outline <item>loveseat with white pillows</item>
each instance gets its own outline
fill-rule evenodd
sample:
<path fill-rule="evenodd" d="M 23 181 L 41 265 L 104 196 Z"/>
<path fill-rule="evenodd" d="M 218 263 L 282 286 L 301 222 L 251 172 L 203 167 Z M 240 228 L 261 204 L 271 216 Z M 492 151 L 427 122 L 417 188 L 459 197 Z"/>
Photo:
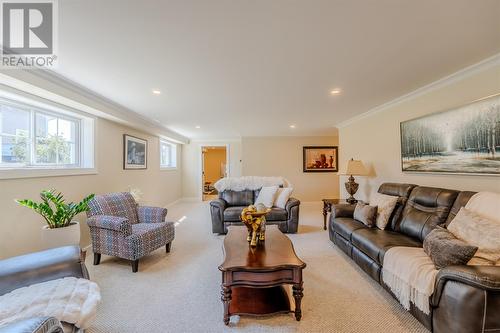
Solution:
<path fill-rule="evenodd" d="M 333 206 L 329 224 L 329 235 L 332 242 L 392 295 L 412 314 L 431 331 L 441 333 L 500 332 L 500 194 L 495 193 L 462 191 L 397 183 L 384 183 L 370 198 L 370 202 L 353 205 L 342 204 Z"/>
<path fill-rule="evenodd" d="M 281 177 L 252 177 L 225 178 L 220 180 L 214 185 L 218 192 L 218 199 L 211 201 L 210 206 L 213 233 L 223 234 L 227 233 L 227 227 L 231 225 L 243 225 L 240 219 L 241 212 L 246 206 L 261 204 L 272 209 L 266 216 L 266 224 L 271 225 L 277 225 L 280 230 L 285 233 L 296 233 L 298 228 L 299 220 L 299 211 L 300 201 L 291 197 L 293 189 L 287 180 Z"/>

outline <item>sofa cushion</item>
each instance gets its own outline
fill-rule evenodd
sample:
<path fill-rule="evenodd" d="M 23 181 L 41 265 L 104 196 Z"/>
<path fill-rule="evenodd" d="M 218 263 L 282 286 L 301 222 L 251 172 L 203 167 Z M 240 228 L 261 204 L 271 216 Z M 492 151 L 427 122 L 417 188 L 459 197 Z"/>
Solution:
<path fill-rule="evenodd" d="M 339 234 L 343 237 L 348 240 L 351 240 L 351 236 L 353 232 L 354 231 L 358 229 L 368 228 L 364 224 L 351 218 L 345 217 L 338 217 L 333 220 L 333 228 L 335 232 Z"/>
<path fill-rule="evenodd" d="M 252 205 L 254 202 L 254 191 L 249 190 L 241 191 L 235 191 L 228 190 L 224 191 L 219 194 L 219 198 L 220 198 L 226 201 L 228 206 L 245 206 Z"/>
<path fill-rule="evenodd" d="M 371 227 L 375 226 L 375 221 L 377 213 L 377 207 L 375 206 L 370 206 L 366 204 L 359 202 L 358 202 L 355 207 L 354 214 L 354 219 L 360 222 L 361 222 L 369 227 Z"/>
<path fill-rule="evenodd" d="M 386 226 L 385 230 L 399 231 L 399 225 L 401 214 L 411 192 L 417 185 L 413 184 L 397 183 L 384 183 L 379 186 L 378 193 L 394 196 L 398 196 L 398 200 Z"/>
<path fill-rule="evenodd" d="M 274 202 L 277 194 L 278 188 L 278 186 L 269 186 L 267 187 L 262 187 L 259 194 L 256 198 L 254 205 L 262 204 L 267 207 L 269 208 L 273 207 Z"/>
<path fill-rule="evenodd" d="M 399 197 L 387 195 L 379 193 L 373 193 L 370 199 L 370 206 L 376 206 L 377 208 L 376 225 L 379 229 L 384 230 L 389 222 L 389 220 L 396 206 Z"/>
<path fill-rule="evenodd" d="M 224 211 L 224 221 L 228 221 L 232 222 L 236 221 L 240 221 L 240 216 L 242 211 L 246 206 L 233 206 L 231 207 L 227 207 Z"/>
<path fill-rule="evenodd" d="M 273 207 L 271 210 L 266 216 L 266 221 L 285 221 L 288 219 L 288 215 L 286 210 L 282 208 Z"/>
<path fill-rule="evenodd" d="M 428 234 L 423 243 L 423 248 L 425 252 L 432 260 L 436 268 L 439 269 L 449 266 L 456 265 L 466 265 L 474 255 L 478 249 L 478 247 L 472 246 L 457 238 L 450 232 L 444 228 L 440 227 L 437 227 Z"/>
<path fill-rule="evenodd" d="M 353 231 L 351 238 L 352 244 L 368 256 L 378 263 L 382 265 L 385 252 L 389 249 L 396 246 L 417 247 L 422 247 L 422 243 L 419 241 L 399 233 L 391 231 L 385 231 L 375 228 L 364 228 Z"/>
<path fill-rule="evenodd" d="M 458 195 L 459 191 L 438 188 L 426 187 L 416 187 L 413 190 L 403 211 L 401 221 L 399 227 L 399 231 L 406 235 L 423 241 L 429 232 L 438 225 L 443 225 L 445 222 L 453 204 Z"/>

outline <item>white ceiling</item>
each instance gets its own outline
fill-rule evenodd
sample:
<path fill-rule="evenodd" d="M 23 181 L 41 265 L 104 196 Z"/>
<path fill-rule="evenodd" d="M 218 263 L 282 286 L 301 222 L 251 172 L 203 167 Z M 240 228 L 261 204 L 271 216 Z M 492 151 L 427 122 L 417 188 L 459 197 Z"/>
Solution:
<path fill-rule="evenodd" d="M 160 122 L 175 131 L 190 138 L 204 138 L 271 135 L 326 135 L 335 133 L 334 125 L 472 64 L 500 52 L 500 1 L 496 0 L 264 0 L 179 0 L 175 1 L 99 0 L 65 0 L 59 2 L 59 65 L 57 73 L 129 109 Z M 338 86 L 343 94 L 334 97 L 328 93 Z M 161 89 L 162 95 L 152 95 L 152 89 Z M 296 129 L 290 129 L 289 124 L 296 124 Z"/>

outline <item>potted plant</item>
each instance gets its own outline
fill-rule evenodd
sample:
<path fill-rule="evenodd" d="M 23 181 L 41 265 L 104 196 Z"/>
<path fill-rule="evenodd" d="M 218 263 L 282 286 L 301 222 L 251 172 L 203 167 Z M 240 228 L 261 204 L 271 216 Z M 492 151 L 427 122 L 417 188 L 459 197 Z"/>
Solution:
<path fill-rule="evenodd" d="M 79 213 L 85 212 L 89 209 L 88 202 L 94 197 L 94 193 L 88 196 L 78 203 L 66 203 L 61 193 L 56 194 L 56 190 L 45 190 L 40 193 L 42 201 L 38 203 L 29 199 L 19 200 L 15 200 L 18 204 L 32 209 L 43 217 L 47 224 L 42 229 L 42 241 L 45 248 L 50 248 L 68 245 L 80 244 L 80 227 L 78 222 L 72 219 Z"/>

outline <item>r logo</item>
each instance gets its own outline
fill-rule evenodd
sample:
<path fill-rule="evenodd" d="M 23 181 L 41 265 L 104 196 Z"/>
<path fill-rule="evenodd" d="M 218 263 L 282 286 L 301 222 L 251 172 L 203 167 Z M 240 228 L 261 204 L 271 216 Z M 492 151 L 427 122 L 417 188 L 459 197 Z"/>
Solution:
<path fill-rule="evenodd" d="M 53 3 L 49 1 L 45 2 L 33 2 L 29 3 L 13 2 L 2 2 L 2 32 L 3 54 L 53 54 L 53 23 L 54 19 L 53 14 Z"/>

